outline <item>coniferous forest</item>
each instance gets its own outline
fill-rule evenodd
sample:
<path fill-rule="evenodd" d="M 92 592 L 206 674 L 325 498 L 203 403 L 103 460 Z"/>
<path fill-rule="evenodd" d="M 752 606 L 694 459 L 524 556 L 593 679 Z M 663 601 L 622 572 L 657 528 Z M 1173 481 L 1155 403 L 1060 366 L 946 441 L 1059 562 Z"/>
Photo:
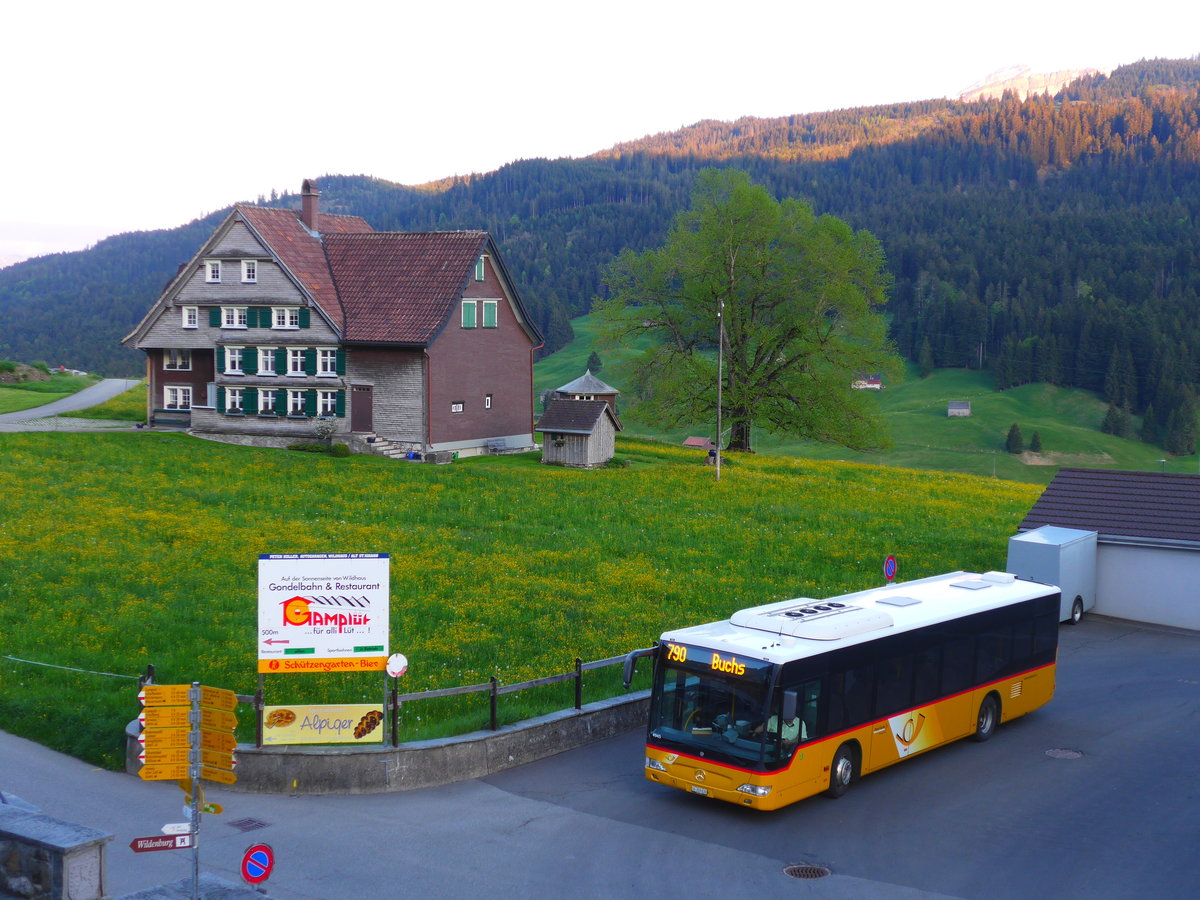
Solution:
<path fill-rule="evenodd" d="M 883 244 L 894 281 L 888 313 L 900 353 L 925 365 L 985 368 L 1001 389 L 1037 380 L 1100 392 L 1112 406 L 1104 427 L 1129 431 L 1133 416 L 1142 419 L 1141 436 L 1176 454 L 1195 450 L 1195 389 L 1200 380 L 1200 59 L 1150 60 L 1077 81 L 1055 97 L 1003 98 L 968 103 L 940 100 L 767 119 L 709 122 L 613 147 L 584 160 L 521 160 L 493 172 L 413 188 L 361 176 L 320 177 L 323 211 L 360 214 L 378 230 L 486 228 L 496 236 L 512 274 L 553 352 L 571 339 L 570 318 L 587 312 L 601 288 L 600 272 L 616 252 L 659 244 L 675 212 L 686 204 L 697 171 L 707 166 L 738 166 L 778 196 L 792 196 L 875 234 Z M 224 210 L 174 230 L 119 235 L 82 252 L 41 257 L 0 270 L 0 357 L 72 366 L 117 375 L 141 374 L 141 356 L 118 345 L 182 263 L 188 260 L 224 215 Z M 257 202 L 298 206 L 298 196 L 285 196 Z"/>

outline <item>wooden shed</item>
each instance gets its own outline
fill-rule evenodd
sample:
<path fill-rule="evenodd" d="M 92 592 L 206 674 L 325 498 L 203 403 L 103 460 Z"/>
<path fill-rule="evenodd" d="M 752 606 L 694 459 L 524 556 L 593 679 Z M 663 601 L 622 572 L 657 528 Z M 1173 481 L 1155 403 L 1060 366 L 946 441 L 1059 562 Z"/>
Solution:
<path fill-rule="evenodd" d="M 967 417 L 971 416 L 971 401 L 949 401 L 947 409 L 947 417 Z"/>
<path fill-rule="evenodd" d="M 615 455 L 615 433 L 623 429 L 611 407 L 604 399 L 586 400 L 552 399 L 535 426 L 535 431 L 540 432 L 543 438 L 542 462 L 582 468 L 592 468 L 606 464 Z"/>

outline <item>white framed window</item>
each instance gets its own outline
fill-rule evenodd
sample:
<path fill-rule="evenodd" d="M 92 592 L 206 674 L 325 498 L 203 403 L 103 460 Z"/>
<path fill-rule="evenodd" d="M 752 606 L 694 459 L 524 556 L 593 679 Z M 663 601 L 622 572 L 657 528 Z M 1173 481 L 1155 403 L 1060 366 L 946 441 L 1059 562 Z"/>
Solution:
<path fill-rule="evenodd" d="M 192 390 L 191 386 L 166 386 L 164 389 L 164 408 L 171 410 L 190 410 L 191 406 Z"/>
<path fill-rule="evenodd" d="M 231 388 L 226 390 L 226 413 L 238 413 L 243 412 L 243 389 L 239 388 Z"/>
<path fill-rule="evenodd" d="M 221 283 L 221 262 L 218 260 L 207 260 L 205 263 L 205 279 L 207 283 Z"/>
<path fill-rule="evenodd" d="M 318 403 L 318 414 L 321 416 L 335 416 L 337 408 L 337 391 L 329 390 L 320 390 L 317 397 Z"/>
<path fill-rule="evenodd" d="M 497 328 L 498 305 L 498 301 L 494 300 L 484 300 L 482 303 L 482 327 L 487 328 Z"/>
<path fill-rule="evenodd" d="M 190 371 L 192 367 L 191 362 L 191 351 L 187 349 L 166 349 L 163 353 L 163 369 L 170 371 Z"/>
<path fill-rule="evenodd" d="M 258 390 L 258 413 L 261 415 L 274 415 L 276 411 L 275 408 L 276 394 L 275 390 L 265 389 Z"/>
<path fill-rule="evenodd" d="M 222 307 L 222 328 L 230 329 L 235 328 L 244 330 L 247 326 L 247 307 Z"/>
<path fill-rule="evenodd" d="M 290 416 L 305 416 L 305 391 L 301 390 L 288 390 L 288 407 L 287 414 Z"/>
<path fill-rule="evenodd" d="M 492 408 L 493 396 L 492 394 L 486 394 L 484 400 L 484 409 L 489 410 Z"/>
<path fill-rule="evenodd" d="M 197 306 L 183 306 L 181 309 L 181 327 L 189 329 L 194 329 L 198 327 L 199 318 Z"/>
<path fill-rule="evenodd" d="M 451 407 L 450 409 L 451 413 L 464 413 L 464 403 L 460 401 L 456 401 L 451 403 Z"/>
<path fill-rule="evenodd" d="M 305 373 L 305 348 L 288 348 L 288 363 L 287 376 L 303 376 Z"/>
<path fill-rule="evenodd" d="M 331 377 L 337 375 L 337 352 L 336 348 L 317 348 L 317 375 L 323 377 Z"/>
<path fill-rule="evenodd" d="M 486 255 L 482 255 L 476 260 L 475 273 L 475 280 L 481 282 L 485 280 L 486 270 Z"/>
<path fill-rule="evenodd" d="M 257 374 L 264 376 L 273 376 L 278 374 L 275 369 L 275 347 L 258 347 L 258 359 Z"/>
<path fill-rule="evenodd" d="M 273 309 L 272 329 L 290 329 L 292 330 L 300 328 L 300 313 L 298 307 L 277 307 Z"/>
<path fill-rule="evenodd" d="M 225 346 L 225 374 L 244 374 L 243 369 L 243 347 Z"/>
<path fill-rule="evenodd" d="M 242 269 L 241 278 L 242 283 L 257 283 L 257 260 L 243 260 L 241 264 Z"/>
<path fill-rule="evenodd" d="M 467 329 L 468 327 L 472 329 L 476 327 L 476 301 L 472 300 L 464 300 L 462 303 L 462 328 Z"/>

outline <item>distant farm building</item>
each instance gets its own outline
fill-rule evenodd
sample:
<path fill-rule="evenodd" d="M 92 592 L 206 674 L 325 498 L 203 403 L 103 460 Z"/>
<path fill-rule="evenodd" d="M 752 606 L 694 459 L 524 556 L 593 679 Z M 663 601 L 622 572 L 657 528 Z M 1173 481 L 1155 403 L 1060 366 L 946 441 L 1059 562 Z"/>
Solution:
<path fill-rule="evenodd" d="M 545 411 L 534 428 L 543 435 L 542 462 L 580 468 L 593 468 L 603 465 L 613 458 L 615 451 L 615 434 L 623 428 L 609 404 L 605 399 L 571 399 L 557 398 L 549 401 Z"/>
<path fill-rule="evenodd" d="M 616 399 L 620 392 L 593 375 L 589 369 L 580 377 L 554 390 L 554 398 L 586 401 L 597 400 L 603 400 L 608 404 L 615 418 L 618 412 Z"/>
<path fill-rule="evenodd" d="M 707 450 L 712 450 L 716 448 L 716 444 L 712 439 L 705 437 L 692 436 L 685 439 L 682 445 L 686 448 L 691 448 Z"/>
<path fill-rule="evenodd" d="M 867 389 L 872 390 L 881 390 L 883 386 L 882 383 L 882 376 L 879 374 L 861 374 L 856 376 L 855 380 L 851 384 L 852 389 L 861 390 Z"/>
<path fill-rule="evenodd" d="M 949 401 L 947 409 L 947 417 L 967 417 L 971 416 L 971 405 L 970 401 Z"/>

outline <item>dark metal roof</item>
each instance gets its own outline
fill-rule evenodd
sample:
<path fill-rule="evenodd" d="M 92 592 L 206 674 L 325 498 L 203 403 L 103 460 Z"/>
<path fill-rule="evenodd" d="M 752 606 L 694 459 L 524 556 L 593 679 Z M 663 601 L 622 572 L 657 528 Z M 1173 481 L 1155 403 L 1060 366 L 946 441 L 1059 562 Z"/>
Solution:
<path fill-rule="evenodd" d="M 605 383 L 597 377 L 588 369 L 584 375 L 556 389 L 557 393 L 570 394 L 616 395 L 620 393 L 617 389 Z"/>
<path fill-rule="evenodd" d="M 554 399 L 549 402 L 542 416 L 534 427 L 537 432 L 557 432 L 581 434 L 592 434 L 601 417 L 606 414 L 611 418 L 617 431 L 623 428 L 605 400 L 584 400 Z"/>
<path fill-rule="evenodd" d="M 1200 475 L 1192 475 L 1113 470 L 1064 468 L 1060 470 L 1019 526 L 1019 530 L 1026 531 L 1044 525 L 1050 525 L 1096 531 L 1102 541 L 1106 538 L 1145 539 L 1175 543 L 1200 544 Z"/>

